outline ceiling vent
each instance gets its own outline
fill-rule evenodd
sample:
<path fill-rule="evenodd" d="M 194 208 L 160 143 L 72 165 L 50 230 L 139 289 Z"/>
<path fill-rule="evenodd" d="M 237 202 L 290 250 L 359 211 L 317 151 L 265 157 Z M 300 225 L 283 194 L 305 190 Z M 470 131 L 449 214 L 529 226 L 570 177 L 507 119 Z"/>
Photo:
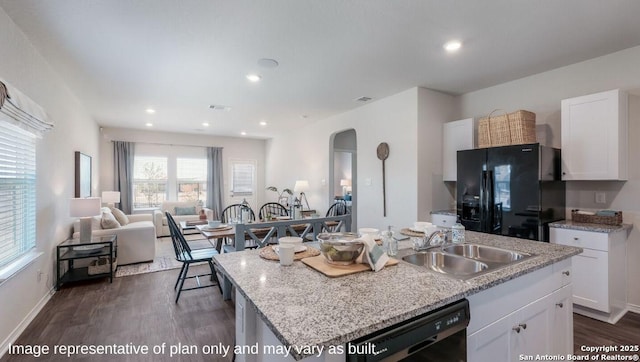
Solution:
<path fill-rule="evenodd" d="M 208 107 L 211 109 L 217 111 L 230 111 L 231 109 L 231 107 L 222 105 L 215 105 L 213 104 Z"/>
<path fill-rule="evenodd" d="M 363 96 L 362 97 L 356 98 L 355 101 L 360 102 L 367 102 L 373 99 L 371 97 Z"/>

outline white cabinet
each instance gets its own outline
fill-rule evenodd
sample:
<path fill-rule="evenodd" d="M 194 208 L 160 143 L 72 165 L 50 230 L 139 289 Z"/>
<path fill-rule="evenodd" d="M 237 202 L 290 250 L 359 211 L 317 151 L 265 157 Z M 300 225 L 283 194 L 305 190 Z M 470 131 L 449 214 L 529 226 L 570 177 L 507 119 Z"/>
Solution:
<path fill-rule="evenodd" d="M 628 143 L 627 138 L 628 117 L 627 94 L 619 90 L 612 90 L 595 94 L 562 100 L 561 105 L 561 116 L 562 176 L 563 180 L 627 180 Z"/>
<path fill-rule="evenodd" d="M 552 330 L 563 330 L 565 333 L 557 333 L 551 341 L 551 355 L 560 355 L 565 354 L 569 351 L 573 351 L 573 328 L 568 328 L 565 326 L 573 326 L 572 290 L 571 286 L 565 286 L 555 293 L 555 296 L 552 301 L 553 307 L 552 321 L 551 326 Z"/>
<path fill-rule="evenodd" d="M 467 353 L 468 361 L 517 361 L 520 355 L 534 355 L 549 354 L 565 355 L 573 351 L 573 321 L 570 304 L 571 286 L 566 286 L 515 311 L 487 326 L 468 336 L 467 343 Z"/>
<path fill-rule="evenodd" d="M 569 229 L 550 227 L 550 242 L 558 244 L 584 248 L 582 253 L 573 257 L 573 294 L 574 312 L 611 323 L 617 322 L 627 311 L 626 298 L 626 285 L 627 281 L 626 264 L 626 245 L 627 231 L 623 229 L 610 233 Z"/>
<path fill-rule="evenodd" d="M 573 317 L 571 307 L 571 261 L 569 259 L 530 274 L 469 297 L 471 320 L 468 330 L 467 343 L 467 361 L 518 361 L 520 355 L 541 355 L 546 354 L 565 355 L 573 352 Z"/>
<path fill-rule="evenodd" d="M 443 181 L 457 181 L 457 151 L 460 150 L 472 149 L 474 146 L 474 122 L 472 118 L 450 122 L 444 124 L 443 133 Z"/>

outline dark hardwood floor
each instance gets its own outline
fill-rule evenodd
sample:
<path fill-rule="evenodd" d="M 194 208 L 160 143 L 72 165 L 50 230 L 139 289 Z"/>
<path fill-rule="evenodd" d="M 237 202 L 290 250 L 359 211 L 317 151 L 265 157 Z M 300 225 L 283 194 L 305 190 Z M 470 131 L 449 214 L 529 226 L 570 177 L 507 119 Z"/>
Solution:
<path fill-rule="evenodd" d="M 144 345 L 149 347 L 149 355 L 132 354 L 120 356 L 73 356 L 73 361 L 231 361 L 231 353 L 225 358 L 218 355 L 202 355 L 203 346 L 220 345 L 233 346 L 235 330 L 235 310 L 232 302 L 223 300 L 217 287 L 182 292 L 179 303 L 175 304 L 174 284 L 180 269 L 116 278 L 111 285 L 108 281 L 79 284 L 64 288 L 56 293 L 16 342 L 15 345 L 48 345 L 51 349 L 49 355 L 37 359 L 47 361 L 70 361 L 66 356 L 53 356 L 54 345 Z M 197 345 L 199 354 L 191 356 L 183 355 L 178 358 L 169 356 L 169 345 Z M 34 361 L 33 356 L 20 356 L 5 354 L 1 361 Z M 166 343 L 165 354 L 153 355 L 152 347 Z M 191 268 L 201 273 L 208 270 L 208 266 L 204 265 Z"/>
<path fill-rule="evenodd" d="M 178 304 L 173 303 L 175 297 L 173 286 L 179 270 L 167 271 L 117 278 L 111 284 L 107 281 L 81 284 L 65 288 L 56 293 L 16 342 L 16 345 L 47 346 L 51 349 L 48 355 L 36 359 L 47 361 L 231 361 L 231 355 L 224 357 L 215 354 L 203 355 L 204 346 L 234 346 L 235 313 L 233 302 L 223 301 L 217 287 L 183 292 Z M 588 353 L 581 351 L 581 346 L 637 345 L 640 341 L 640 314 L 629 313 L 614 326 L 574 314 L 574 354 L 583 355 Z M 120 345 L 149 346 L 149 355 L 133 354 L 117 356 L 75 355 L 72 359 L 59 355 L 53 355 L 53 348 L 57 345 Z M 169 357 L 169 346 L 197 346 L 199 354 Z M 35 357 L 28 355 L 5 355 L 0 362 L 19 361 L 33 361 Z M 165 354 L 153 354 L 153 347 L 165 343 Z M 193 271 L 207 271 L 204 265 Z"/>
<path fill-rule="evenodd" d="M 640 314 L 629 312 L 619 321 L 614 325 L 599 321 L 580 315 L 574 313 L 574 354 L 579 355 L 593 355 L 602 353 L 589 353 L 582 351 L 582 346 L 636 346 L 640 345 Z M 620 352 L 620 347 L 617 352 L 609 352 L 608 355 L 616 353 L 623 355 L 640 355 L 640 352 L 636 351 Z"/>

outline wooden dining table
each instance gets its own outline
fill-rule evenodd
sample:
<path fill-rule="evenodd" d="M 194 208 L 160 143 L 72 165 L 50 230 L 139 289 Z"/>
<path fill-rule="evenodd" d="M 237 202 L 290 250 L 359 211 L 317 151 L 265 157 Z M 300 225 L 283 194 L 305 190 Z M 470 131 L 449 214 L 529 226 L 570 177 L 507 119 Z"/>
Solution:
<path fill-rule="evenodd" d="M 207 225 L 196 225 L 195 228 L 216 247 L 216 251 L 221 252 L 223 239 L 228 238 L 235 241 L 236 229 L 235 224 L 228 224 L 228 227 L 221 228 L 218 230 L 210 230 Z M 265 237 L 271 229 L 271 227 L 260 227 L 260 223 L 255 223 L 256 227 L 250 229 L 257 237 Z M 302 233 L 306 229 L 308 224 L 303 223 L 290 226 L 298 233 Z M 304 222 L 304 220 L 299 220 L 299 222 Z"/>

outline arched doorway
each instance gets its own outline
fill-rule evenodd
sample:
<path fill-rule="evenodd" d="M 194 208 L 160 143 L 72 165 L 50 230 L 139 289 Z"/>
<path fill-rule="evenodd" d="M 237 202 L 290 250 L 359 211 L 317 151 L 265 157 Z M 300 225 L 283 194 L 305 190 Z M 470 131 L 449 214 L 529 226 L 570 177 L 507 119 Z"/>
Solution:
<path fill-rule="evenodd" d="M 336 198 L 343 197 L 351 208 L 352 220 L 352 231 L 357 231 L 357 140 L 356 131 L 352 129 L 342 131 L 331 134 L 330 141 L 329 194 L 329 204 L 333 203 Z"/>

